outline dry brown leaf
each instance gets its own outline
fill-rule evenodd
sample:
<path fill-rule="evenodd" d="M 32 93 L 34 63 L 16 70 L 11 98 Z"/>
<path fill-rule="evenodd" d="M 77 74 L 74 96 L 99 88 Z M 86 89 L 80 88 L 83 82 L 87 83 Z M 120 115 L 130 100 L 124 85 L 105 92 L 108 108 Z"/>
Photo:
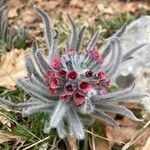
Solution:
<path fill-rule="evenodd" d="M 110 126 L 107 126 L 106 129 L 106 135 L 109 140 L 109 141 L 113 141 L 111 142 L 109 142 L 109 146 L 112 147 L 113 147 L 114 144 L 121 145 L 123 145 L 119 142 L 122 141 L 126 143 L 133 140 L 139 131 L 138 129 L 131 127 L 114 127 L 114 128 Z M 149 149 L 144 149 L 142 148 L 147 147 L 148 144 L 150 144 L 150 143 L 148 143 L 150 141 L 148 138 L 150 137 L 150 130 L 148 127 L 145 131 L 136 137 L 137 138 L 136 142 L 132 144 L 136 149 L 137 150 L 147 150 Z M 116 141 L 116 142 L 112 142 L 114 141 Z"/>
<path fill-rule="evenodd" d="M 111 14 L 111 16 L 114 12 L 115 11 L 111 8 L 113 7 L 107 7 L 109 6 L 106 7 L 101 3 L 97 5 L 97 7 L 99 11 L 107 14 Z"/>
<path fill-rule="evenodd" d="M 6 126 L 9 131 L 11 131 L 11 121 L 9 119 L 2 115 L 0 115 L 0 123 Z"/>
<path fill-rule="evenodd" d="M 149 150 L 149 149 L 145 149 L 147 146 L 148 148 L 148 144 L 150 149 L 150 141 L 149 137 L 150 139 L 150 128 L 148 128 L 143 131 L 145 132 L 143 132 L 139 135 L 138 136 L 136 142 L 134 143 L 135 147 L 136 150 Z"/>
<path fill-rule="evenodd" d="M 21 9 L 21 10 L 23 14 L 23 18 L 21 19 L 25 20 L 24 22 L 27 26 L 29 25 L 28 22 L 31 23 L 35 18 L 35 13 L 30 15 L 27 15 L 29 10 L 28 6 L 33 6 L 31 5 L 36 4 L 43 8 L 45 11 L 49 13 L 52 18 L 56 18 L 61 15 L 64 14 L 65 14 L 65 12 L 69 10 L 69 11 L 72 16 L 81 15 L 84 11 L 84 14 L 89 14 L 94 16 L 99 14 L 100 15 L 106 15 L 110 17 L 114 17 L 121 13 L 131 12 L 136 13 L 136 14 L 142 10 L 149 11 L 150 11 L 150 5 L 149 0 L 133 1 L 124 2 L 123 0 L 99 0 L 100 1 L 92 0 L 65 0 L 53 0 L 49 1 L 37 0 L 28 0 L 26 6 L 27 9 Z M 22 6 L 26 5 L 20 0 L 10 0 L 9 3 L 10 8 L 16 8 L 16 10 Z M 69 5 L 65 5 L 66 2 Z M 14 16 L 15 13 L 11 14 Z"/>
<path fill-rule="evenodd" d="M 131 127 L 118 127 L 106 126 L 106 135 L 109 140 L 110 141 L 111 141 L 113 142 L 110 142 L 109 143 L 110 146 L 114 146 L 112 145 L 116 144 L 120 145 L 123 144 L 119 142 L 121 141 L 122 141 L 126 143 L 128 141 L 132 140 L 137 132 L 138 132 L 137 130 Z M 115 143 L 114 143 L 113 141 L 115 141 L 119 141 Z"/>
<path fill-rule="evenodd" d="M 123 119 L 119 120 L 116 121 L 118 122 L 120 126 L 128 127 L 137 128 L 140 124 L 140 122 L 137 122 L 130 119 L 126 117 L 123 117 Z"/>
<path fill-rule="evenodd" d="M 10 19 L 14 18 L 18 16 L 17 9 L 15 8 L 11 8 L 10 10 L 9 8 L 8 17 Z"/>
<path fill-rule="evenodd" d="M 21 0 L 10 0 L 9 2 L 8 0 L 9 8 L 11 7 L 12 8 L 17 8 L 21 6 L 22 4 Z"/>
<path fill-rule="evenodd" d="M 109 145 L 107 141 L 101 141 L 98 139 L 96 139 L 95 142 L 95 150 L 102 150 L 100 149 L 105 150 L 110 150 L 109 147 Z"/>
<path fill-rule="evenodd" d="M 54 1 L 43 2 L 41 6 L 43 9 L 43 4 L 45 6 L 46 10 L 52 10 L 58 7 L 60 4 L 61 3 L 60 0 L 59 1 L 53 0 Z"/>
<path fill-rule="evenodd" d="M 25 54 L 26 56 L 29 52 L 22 49 L 15 49 L 13 50 L 5 55 L 5 56 L 2 57 L 0 63 L 0 86 L 3 87 L 10 89 L 15 89 L 16 84 L 16 80 L 19 78 L 24 77 L 26 75 L 26 71 L 24 61 Z"/>
<path fill-rule="evenodd" d="M 8 133 L 1 131 L 0 132 L 0 144 L 10 141 L 15 141 L 13 140 L 17 141 L 21 141 L 22 140 L 21 137 L 14 135 L 10 134 L 12 133 Z"/>
<path fill-rule="evenodd" d="M 73 7 L 77 7 L 82 9 L 85 5 L 83 1 L 79 0 L 73 0 L 70 2 L 70 6 Z"/>
<path fill-rule="evenodd" d="M 22 22 L 27 25 L 28 23 L 28 25 L 32 24 L 36 21 L 37 17 L 33 11 L 34 10 L 31 10 L 28 9 L 24 11 L 26 12 L 22 15 L 23 17 L 21 19 L 21 24 Z"/>
<path fill-rule="evenodd" d="M 146 143 L 142 149 L 142 150 L 146 150 L 150 149 L 150 137 L 149 137 Z M 136 148 L 136 150 L 137 150 L 137 149 Z"/>

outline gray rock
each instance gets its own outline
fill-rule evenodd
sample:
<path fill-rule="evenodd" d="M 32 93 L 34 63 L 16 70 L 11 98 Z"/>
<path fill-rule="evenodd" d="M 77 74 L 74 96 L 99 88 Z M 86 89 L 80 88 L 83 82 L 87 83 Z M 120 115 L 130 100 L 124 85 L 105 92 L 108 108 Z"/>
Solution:
<path fill-rule="evenodd" d="M 133 55 L 134 59 L 132 59 L 127 62 L 126 61 L 122 67 L 121 65 L 119 72 L 120 76 L 116 78 L 116 81 L 120 81 L 122 87 L 131 84 L 133 78 L 131 78 L 131 74 L 136 80 L 136 88 L 141 91 L 150 93 L 150 16 L 144 16 L 134 21 L 130 24 L 127 26 L 127 30 L 126 31 L 122 37 L 121 41 L 123 50 L 126 51 L 140 44 L 145 43 L 149 43 L 148 45 L 143 47 L 140 49 Z M 144 99 L 140 101 L 145 107 L 148 112 L 150 112 L 150 98 L 144 98 Z"/>

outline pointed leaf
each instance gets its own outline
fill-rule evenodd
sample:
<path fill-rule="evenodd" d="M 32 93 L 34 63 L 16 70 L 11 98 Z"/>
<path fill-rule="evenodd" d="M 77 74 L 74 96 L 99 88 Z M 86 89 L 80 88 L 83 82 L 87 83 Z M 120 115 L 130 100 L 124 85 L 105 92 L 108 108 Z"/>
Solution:
<path fill-rule="evenodd" d="M 118 126 L 117 122 L 111 117 L 102 111 L 95 109 L 94 113 L 93 111 L 92 114 L 93 115 L 97 118 L 98 118 L 103 121 L 110 124 L 110 125 L 114 126 Z"/>
<path fill-rule="evenodd" d="M 136 118 L 132 112 L 124 107 L 115 105 L 100 104 L 95 106 L 97 107 L 95 108 L 100 109 L 105 112 L 111 112 L 115 113 L 120 114 L 129 118 L 135 121 L 142 121 L 142 119 L 140 119 Z"/>
<path fill-rule="evenodd" d="M 51 128 L 57 128 L 57 127 L 60 122 L 60 120 L 61 122 L 67 113 L 68 108 L 67 105 L 60 101 L 59 101 L 54 112 L 51 117 L 51 123 L 50 124 Z"/>

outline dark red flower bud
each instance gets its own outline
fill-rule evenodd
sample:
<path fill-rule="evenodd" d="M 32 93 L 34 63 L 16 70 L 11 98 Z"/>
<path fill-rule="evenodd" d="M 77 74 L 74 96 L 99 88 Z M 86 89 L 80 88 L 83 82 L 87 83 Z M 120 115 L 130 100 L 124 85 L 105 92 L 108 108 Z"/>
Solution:
<path fill-rule="evenodd" d="M 105 72 L 101 71 L 102 72 L 98 72 L 96 75 L 97 78 L 100 79 L 105 79 L 106 77 L 106 76 Z"/>
<path fill-rule="evenodd" d="M 100 81 L 96 81 L 95 84 L 98 88 L 99 87 L 102 85 Z"/>
<path fill-rule="evenodd" d="M 70 95 L 66 94 L 68 93 L 64 93 L 60 96 L 60 100 L 64 102 L 68 102 L 72 99 L 70 99 Z"/>
<path fill-rule="evenodd" d="M 69 80 L 76 80 L 78 76 L 77 72 L 75 71 L 69 71 L 67 74 L 66 78 Z"/>
<path fill-rule="evenodd" d="M 58 89 L 59 87 L 59 80 L 55 78 L 52 78 L 50 83 L 49 83 L 51 88 L 54 89 Z"/>
<path fill-rule="evenodd" d="M 71 84 L 67 84 L 65 87 L 65 90 L 70 93 L 70 94 L 74 92 L 74 90 Z"/>
<path fill-rule="evenodd" d="M 56 95 L 57 91 L 57 89 L 53 89 L 49 87 L 49 92 L 50 90 L 51 95 Z"/>
<path fill-rule="evenodd" d="M 93 53 L 91 54 L 94 59 L 98 61 L 98 62 L 102 64 L 103 62 L 102 54 L 101 56 L 98 51 L 95 50 L 91 52 Z"/>
<path fill-rule="evenodd" d="M 79 85 L 79 89 L 85 93 L 89 92 L 91 90 L 91 86 L 90 83 L 89 83 L 85 81 L 81 82 Z"/>
<path fill-rule="evenodd" d="M 79 93 L 76 93 L 74 96 L 74 101 L 76 106 L 83 105 L 85 101 L 85 96 Z"/>
<path fill-rule="evenodd" d="M 61 67 L 61 58 L 59 57 L 55 57 L 52 62 L 51 67 L 57 70 L 58 69 Z"/>
<path fill-rule="evenodd" d="M 87 71 L 85 74 L 86 77 L 89 78 L 93 76 L 93 71 L 89 70 L 91 71 Z"/>
<path fill-rule="evenodd" d="M 65 78 L 66 78 L 66 76 L 67 72 L 65 70 L 61 70 L 55 73 L 55 77 L 62 78 L 60 77 Z"/>
<path fill-rule="evenodd" d="M 100 55 L 98 52 L 99 51 L 94 50 L 93 52 L 92 50 L 92 57 L 95 59 L 99 59 Z"/>
<path fill-rule="evenodd" d="M 53 75 L 51 71 L 49 70 L 46 71 L 46 76 L 47 78 L 52 76 Z"/>

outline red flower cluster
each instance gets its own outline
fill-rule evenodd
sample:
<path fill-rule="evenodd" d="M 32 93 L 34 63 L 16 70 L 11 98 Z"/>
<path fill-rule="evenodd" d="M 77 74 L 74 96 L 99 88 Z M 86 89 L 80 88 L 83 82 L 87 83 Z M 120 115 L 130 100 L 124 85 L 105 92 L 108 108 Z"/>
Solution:
<path fill-rule="evenodd" d="M 76 71 L 72 70 L 72 71 L 59 70 L 54 73 L 51 71 L 47 71 L 46 77 L 50 92 L 52 95 L 56 95 L 59 94 L 60 96 L 60 100 L 62 100 L 64 102 L 68 102 L 72 100 L 74 101 L 76 106 L 82 105 L 85 101 L 85 99 L 86 93 L 90 91 L 91 90 L 91 86 L 89 82 L 83 81 L 78 84 L 78 75 Z"/>
<path fill-rule="evenodd" d="M 60 100 L 66 103 L 72 101 L 74 102 L 76 106 L 78 106 L 83 105 L 86 99 L 86 96 L 89 91 L 93 88 L 95 88 L 100 89 L 101 93 L 101 94 L 105 94 L 108 93 L 110 80 L 107 79 L 105 74 L 104 72 L 100 72 L 95 75 L 93 75 L 93 73 L 91 70 L 86 72 L 85 75 L 86 78 L 91 78 L 91 81 L 86 81 L 86 79 L 84 81 L 80 81 L 80 79 L 78 79 L 78 75 L 76 71 L 73 70 L 69 71 L 61 70 L 59 70 L 54 73 L 51 71 L 47 71 L 47 76 L 46 74 L 47 81 L 51 95 L 58 95 L 60 96 Z M 93 79 L 95 80 L 92 80 Z"/>
<path fill-rule="evenodd" d="M 108 93 L 110 80 L 107 79 L 105 72 L 102 72 L 102 71 L 95 74 L 94 74 L 92 70 L 87 71 L 83 74 L 81 75 L 77 73 L 74 69 L 67 71 L 63 69 L 62 70 L 61 59 L 60 57 L 55 57 L 52 62 L 50 67 L 53 69 L 47 71 L 46 76 L 46 78 L 51 95 L 56 95 L 60 97 L 60 100 L 66 103 L 69 102 L 75 102 L 73 103 L 77 106 L 83 105 L 86 100 L 87 93 L 91 91 L 91 89 L 93 89 L 97 91 L 97 92 L 101 94 L 105 94 Z M 100 54 L 96 51 L 86 51 L 91 57 L 91 58 L 100 63 L 103 63 L 103 60 Z M 70 49 L 67 53 L 68 57 L 76 52 L 73 51 L 75 50 Z"/>

